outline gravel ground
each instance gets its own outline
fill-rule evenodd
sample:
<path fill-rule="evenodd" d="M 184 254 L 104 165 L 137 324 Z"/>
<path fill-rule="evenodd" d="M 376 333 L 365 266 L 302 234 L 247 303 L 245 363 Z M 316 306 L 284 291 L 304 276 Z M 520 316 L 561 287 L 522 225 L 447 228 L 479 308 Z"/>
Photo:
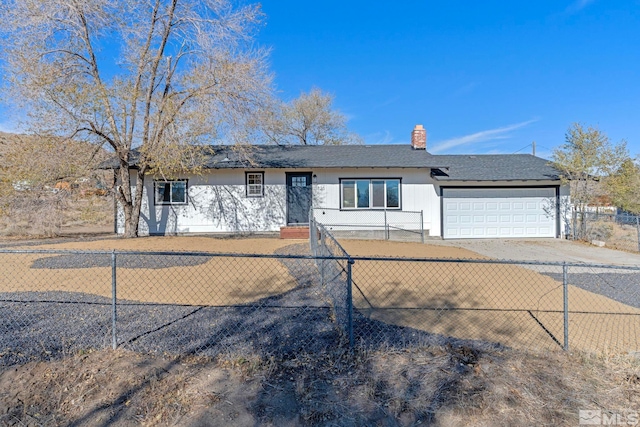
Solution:
<path fill-rule="evenodd" d="M 117 338 L 119 346 L 143 352 L 194 354 L 214 356 L 221 353 L 291 356 L 301 352 L 315 352 L 346 343 L 346 305 L 344 265 L 335 264 L 325 272 L 325 286 L 320 286 L 320 277 L 314 260 L 282 258 L 281 262 L 296 280 L 297 286 L 289 291 L 241 305 L 231 306 L 207 306 L 142 303 L 138 301 L 118 300 Z M 35 360 L 58 358 L 81 349 L 111 347 L 111 299 L 88 294 L 60 292 L 34 292 L 0 293 L 0 366 Z M 353 314 L 354 337 L 358 346 L 372 348 L 420 345 L 468 345 L 479 349 L 496 348 L 496 343 L 460 340 L 411 328 L 393 325 L 370 319 L 356 310 Z M 640 309 L 640 272 L 570 267 L 569 283 Z M 140 256 L 118 255 L 118 267 L 132 269 L 158 269 L 179 266 L 193 266 L 203 264 L 210 260 L 210 256 Z M 110 256 L 66 254 L 38 259 L 30 266 L 34 269 L 72 269 L 110 266 Z M 557 255 L 544 252 L 548 242 L 523 243 L 518 241 L 506 243 L 484 242 L 464 246 L 473 250 L 483 248 L 484 255 L 498 248 L 515 256 L 518 252 L 510 250 L 516 247 L 527 248 L 524 254 L 530 257 L 540 252 L 551 258 Z M 561 268 L 550 266 L 524 266 L 562 282 Z M 275 253 L 309 255 L 308 244 L 301 243 L 279 248 Z M 571 250 L 581 250 L 572 243 Z"/>
<path fill-rule="evenodd" d="M 290 291 L 242 305 L 225 307 L 152 304 L 119 300 L 117 308 L 117 337 L 119 346 L 145 352 L 192 354 L 214 356 L 221 353 L 274 355 L 288 358 L 302 352 L 318 352 L 345 343 L 344 328 L 338 327 L 333 319 L 347 317 L 342 315 L 336 316 L 328 300 L 330 296 L 319 284 L 319 277 L 314 260 L 294 259 L 281 259 L 299 285 Z M 29 361 L 54 359 L 79 350 L 110 347 L 112 338 L 112 310 L 111 299 L 88 294 L 64 292 L 19 292 L 15 293 L 0 293 L 0 365 L 10 365 Z M 358 345 L 370 348 L 427 344 L 436 345 L 467 345 L 480 349 L 495 348 L 497 344 L 455 339 L 410 328 L 390 325 L 367 318 L 356 311 L 353 320 L 355 337 Z M 73 255 L 39 259 L 32 268 L 79 268 Z M 193 258 L 176 256 L 172 262 L 145 257 L 144 264 L 135 264 L 133 257 L 127 268 L 161 268 Z M 307 244 L 298 244 L 281 249 L 284 254 L 308 254 Z M 101 266 L 104 261 L 100 258 L 85 260 L 91 266 Z"/>
<path fill-rule="evenodd" d="M 109 299 L 87 294 L 60 292 L 21 292 L 19 293 L 0 293 L 0 365 L 8 365 L 26 362 L 32 360 L 57 358 L 79 349 L 107 347 L 111 341 L 111 303 Z"/>
<path fill-rule="evenodd" d="M 605 296 L 614 300 L 633 307 L 640 308 L 640 270 L 634 274 L 624 273 L 619 273 L 614 270 L 605 272 L 571 272 L 572 269 L 583 269 L 579 267 L 569 268 L 568 283 L 585 290 Z M 562 273 L 542 273 L 561 283 L 563 279 Z M 569 300 L 571 303 L 572 297 L 569 291 Z"/>
<path fill-rule="evenodd" d="M 194 266 L 204 264 L 210 260 L 213 256 L 171 255 L 146 255 L 128 254 L 118 253 L 116 260 L 116 264 L 118 268 L 142 269 L 157 269 L 181 266 Z M 83 253 L 81 254 L 66 254 L 49 257 L 39 258 L 32 263 L 31 268 L 38 269 L 70 269 L 104 267 L 111 267 L 111 255 L 107 254 L 99 254 Z"/>

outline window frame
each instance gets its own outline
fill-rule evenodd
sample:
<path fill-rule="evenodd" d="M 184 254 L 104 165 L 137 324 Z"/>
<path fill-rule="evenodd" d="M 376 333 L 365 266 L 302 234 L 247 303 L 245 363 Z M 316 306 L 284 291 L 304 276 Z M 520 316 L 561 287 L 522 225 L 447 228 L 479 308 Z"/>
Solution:
<path fill-rule="evenodd" d="M 175 205 L 173 206 L 188 205 L 188 179 L 154 179 L 153 183 L 154 201 L 154 206 L 160 206 Z M 172 202 L 173 185 L 172 184 L 177 182 L 184 183 L 184 201 L 178 202 Z M 157 186 L 161 183 L 166 184 L 170 184 L 169 201 L 158 201 L 157 197 L 158 193 L 157 190 Z"/>
<path fill-rule="evenodd" d="M 248 198 L 259 198 L 264 197 L 264 190 L 265 184 L 264 180 L 265 176 L 265 171 L 245 171 L 245 196 Z M 250 175 L 259 175 L 261 180 L 261 184 L 249 184 Z M 256 186 L 258 185 L 260 186 L 260 194 L 250 194 L 250 186 Z"/>
<path fill-rule="evenodd" d="M 381 211 L 388 210 L 402 210 L 402 178 L 394 177 L 371 178 L 359 177 L 354 178 L 339 178 L 340 194 L 340 210 L 350 211 L 359 210 L 377 210 Z M 367 207 L 358 207 L 357 181 L 368 181 L 369 185 L 368 190 L 369 202 Z M 373 207 L 373 200 L 374 196 L 373 191 L 373 182 L 377 182 L 380 181 L 384 181 L 384 207 Z M 389 181 L 396 181 L 398 184 L 398 207 L 388 207 L 387 204 L 388 200 L 387 183 Z M 353 182 L 354 200 L 354 207 L 344 207 L 344 182 Z"/>

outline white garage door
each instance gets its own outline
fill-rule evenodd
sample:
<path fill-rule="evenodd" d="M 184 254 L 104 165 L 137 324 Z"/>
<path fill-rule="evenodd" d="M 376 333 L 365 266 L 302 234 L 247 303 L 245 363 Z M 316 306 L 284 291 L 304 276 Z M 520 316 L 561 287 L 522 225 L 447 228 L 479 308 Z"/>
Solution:
<path fill-rule="evenodd" d="M 503 188 L 499 189 L 449 188 L 443 190 L 443 238 L 491 238 L 514 237 L 556 237 L 556 188 Z"/>

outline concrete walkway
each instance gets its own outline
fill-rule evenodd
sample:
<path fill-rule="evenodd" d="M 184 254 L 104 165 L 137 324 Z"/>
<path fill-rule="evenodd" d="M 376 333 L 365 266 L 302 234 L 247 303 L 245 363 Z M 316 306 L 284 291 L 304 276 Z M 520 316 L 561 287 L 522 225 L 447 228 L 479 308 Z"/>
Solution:
<path fill-rule="evenodd" d="M 459 239 L 455 240 L 428 240 L 426 244 L 461 247 L 492 258 L 501 259 L 536 261 L 569 262 L 591 263 L 640 266 L 640 253 L 633 253 L 593 246 L 585 243 L 559 239 Z"/>

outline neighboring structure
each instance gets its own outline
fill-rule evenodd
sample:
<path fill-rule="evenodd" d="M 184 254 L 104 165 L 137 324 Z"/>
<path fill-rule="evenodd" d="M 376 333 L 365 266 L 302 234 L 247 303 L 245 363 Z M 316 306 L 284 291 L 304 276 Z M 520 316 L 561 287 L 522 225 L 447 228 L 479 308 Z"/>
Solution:
<path fill-rule="evenodd" d="M 244 151 L 230 146 L 211 147 L 203 175 L 187 175 L 174 180 L 146 178 L 139 234 L 159 234 L 233 232 L 277 232 L 284 226 L 308 224 L 309 212 L 315 206 L 315 215 L 325 215 L 329 209 L 344 224 L 367 224 L 367 216 L 377 213 L 421 212 L 422 225 L 429 235 L 448 238 L 533 237 L 563 237 L 565 230 L 566 208 L 570 190 L 561 184 L 558 172 L 543 159 L 530 155 L 432 155 L 426 151 L 426 130 L 419 124 L 412 132 L 411 145 L 280 146 L 276 145 L 258 145 Z M 119 232 L 123 232 L 122 216 L 117 221 Z M 135 189 L 135 173 L 131 183 Z"/>

